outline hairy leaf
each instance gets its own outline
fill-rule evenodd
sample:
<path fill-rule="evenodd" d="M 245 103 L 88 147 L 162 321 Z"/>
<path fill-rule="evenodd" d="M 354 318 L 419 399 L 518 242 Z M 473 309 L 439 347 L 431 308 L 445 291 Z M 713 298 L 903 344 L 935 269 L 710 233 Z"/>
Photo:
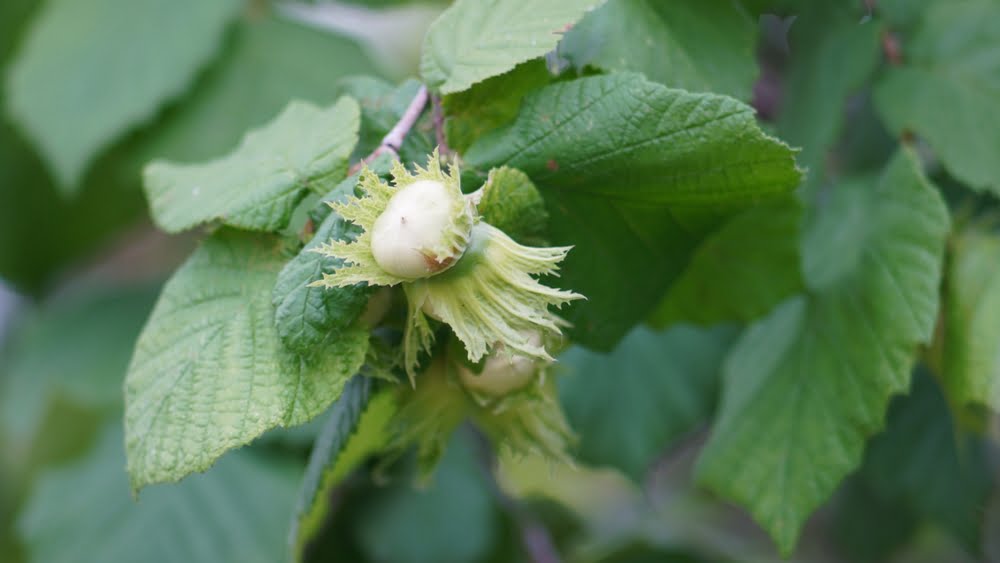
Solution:
<path fill-rule="evenodd" d="M 615 467 L 640 482 L 657 457 L 669 449 L 674 441 L 708 419 L 715 403 L 721 363 L 734 335 L 732 329 L 707 330 L 681 326 L 661 333 L 637 327 L 609 354 L 591 352 L 581 348 L 572 348 L 558 358 L 566 376 L 560 378 L 560 398 L 572 426 L 580 437 L 579 459 L 589 464 Z"/>
<path fill-rule="evenodd" d="M 307 359 L 285 350 L 274 326 L 270 294 L 283 263 L 277 239 L 223 229 L 206 240 L 168 282 L 137 344 L 126 382 L 126 439 L 129 473 L 134 490 L 153 483 L 175 481 L 190 473 L 207 469 L 227 450 L 244 445 L 272 427 L 302 424 L 322 412 L 340 393 L 347 379 L 361 367 L 367 350 L 368 335 L 361 327 L 342 331 Z"/>
<path fill-rule="evenodd" d="M 189 86 L 199 69 L 209 62 L 220 46 L 223 31 L 242 6 L 237 0 L 203 2 L 196 0 L 49 0 L 33 24 L 18 59 L 10 70 L 7 90 L 9 111 L 44 155 L 64 191 L 74 191 L 81 176 L 98 153 L 135 126 L 150 120 L 164 103 L 181 95 Z"/>
<path fill-rule="evenodd" d="M 387 445 L 390 437 L 388 425 L 397 409 L 395 395 L 388 391 L 379 393 L 373 392 L 374 380 L 368 377 L 358 375 L 348 382 L 341 397 L 333 404 L 330 414 L 314 446 L 299 495 L 298 502 L 292 524 L 289 540 L 297 558 L 301 559 L 307 544 L 319 530 L 328 514 L 330 497 L 333 490 L 354 469 L 368 457 Z"/>
<path fill-rule="evenodd" d="M 526 97 L 515 123 L 476 142 L 465 155 L 466 165 L 482 172 L 504 164 L 526 172 L 541 192 L 551 217 L 549 229 L 553 244 L 574 246 L 562 267 L 562 277 L 555 283 L 585 295 L 589 300 L 571 305 L 566 314 L 574 338 L 588 346 L 608 349 L 658 302 L 672 280 L 681 272 L 695 244 L 729 216 L 765 198 L 788 193 L 800 180 L 792 149 L 763 133 L 756 124 L 753 109 L 729 97 L 672 90 L 630 72 L 554 84 Z"/>
<path fill-rule="evenodd" d="M 589 11 L 601 4 L 604 0 L 549 0 L 542 2 L 531 0 L 458 0 L 430 26 L 425 38 L 421 62 L 421 74 L 428 86 L 445 95 L 462 91 L 476 83 L 511 70 L 519 63 L 544 55 L 555 47 L 561 35 Z"/>
<path fill-rule="evenodd" d="M 344 261 L 313 251 L 332 240 L 348 240 L 358 229 L 335 213 L 329 213 L 317 229 L 309 243 L 281 269 L 272 293 L 275 310 L 275 323 L 279 336 L 286 347 L 307 356 L 332 333 L 348 330 L 364 309 L 373 288 L 369 286 L 356 285 L 348 287 L 310 287 L 311 283 L 323 278 L 323 274 L 332 274 Z M 352 175 L 325 197 L 323 201 L 331 201 L 352 194 L 358 178 Z"/>
<path fill-rule="evenodd" d="M 728 0 L 676 0 L 669 2 L 654 0 L 610 0 L 607 4 L 586 16 L 560 43 L 559 54 L 580 68 L 590 65 L 609 71 L 635 71 L 644 73 L 649 79 L 673 87 L 696 91 L 708 91 L 726 94 L 748 101 L 758 72 L 755 54 L 757 23 L 735 3 Z"/>
<path fill-rule="evenodd" d="M 989 0 L 935 3 L 926 10 L 921 25 L 905 45 L 905 65 L 893 68 L 876 84 L 875 100 L 882 117 L 895 132 L 912 131 L 924 138 L 952 174 L 972 187 L 1000 194 L 1000 161 L 996 157 L 1000 144 L 1000 51 L 995 48 L 1000 40 L 1000 27 L 994 24 L 1000 17 L 1000 4 Z"/>
<path fill-rule="evenodd" d="M 328 109 L 321 109 L 306 102 L 293 102 L 269 124 L 246 135 L 240 145 L 229 155 L 204 164 L 179 164 L 163 161 L 153 161 L 144 170 L 144 184 L 154 218 L 160 227 L 169 232 L 178 232 L 218 218 L 228 225 L 252 230 L 275 231 L 286 225 L 295 207 L 309 189 L 323 194 L 346 176 L 347 162 L 357 140 L 360 110 L 353 99 L 344 97 Z"/>
<path fill-rule="evenodd" d="M 807 516 L 831 494 L 840 480 L 859 464 L 866 438 L 881 429 L 890 397 L 907 389 L 916 345 L 930 341 L 937 311 L 944 245 L 949 226 L 947 210 L 940 196 L 920 173 L 916 156 L 904 148 L 877 179 L 840 184 L 809 227 L 804 244 L 804 278 L 809 292 L 783 302 L 767 317 L 751 326 L 732 350 L 724 367 L 723 399 L 711 437 L 701 455 L 698 471 L 700 481 L 725 497 L 747 507 L 761 525 L 769 531 L 783 553 L 789 553 Z"/>
<path fill-rule="evenodd" d="M 283 537 L 287 520 L 292 510 L 297 471 L 289 465 L 266 460 L 249 452 L 237 452 L 223 461 L 208 474 L 195 476 L 178 485 L 150 489 L 138 503 L 130 497 L 125 473 L 122 467 L 122 439 L 120 427 L 106 431 L 95 449 L 85 458 L 71 465 L 44 473 L 26 505 L 18 524 L 18 530 L 33 563 L 72 563 L 84 561 L 107 563 L 173 563 L 179 561 L 194 563 L 263 563 L 281 560 L 285 553 Z"/>
<path fill-rule="evenodd" d="M 802 207 L 796 198 L 791 197 L 751 208 L 736 217 L 704 241 L 695 252 L 688 267 L 673 285 L 650 319 L 652 325 L 663 326 L 677 322 L 690 322 L 706 325 L 731 321 L 750 322 L 762 316 L 783 300 L 801 290 L 799 239 Z"/>

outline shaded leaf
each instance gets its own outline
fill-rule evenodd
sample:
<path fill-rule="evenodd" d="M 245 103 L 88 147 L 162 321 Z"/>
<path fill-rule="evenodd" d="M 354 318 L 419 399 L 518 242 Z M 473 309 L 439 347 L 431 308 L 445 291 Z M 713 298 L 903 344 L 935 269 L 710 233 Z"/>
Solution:
<path fill-rule="evenodd" d="M 615 467 L 641 483 L 652 463 L 680 437 L 708 420 L 715 404 L 721 363 L 735 334 L 729 329 L 698 329 L 681 326 L 660 333 L 637 327 L 609 354 L 594 353 L 576 346 L 559 357 L 559 365 L 567 374 L 559 380 L 560 398 L 572 426 L 580 438 L 578 458 L 589 464 Z"/>
<path fill-rule="evenodd" d="M 106 432 L 95 449 L 85 458 L 71 465 L 44 473 L 27 502 L 18 524 L 18 530 L 30 556 L 29 561 L 40 563 L 72 563 L 83 561 L 110 563 L 173 563 L 179 561 L 194 563 L 263 563 L 281 560 L 285 553 L 284 532 L 294 494 L 297 472 L 289 466 L 264 459 L 249 452 L 235 452 L 207 474 L 195 476 L 179 485 L 151 489 L 136 503 L 130 496 L 123 466 L 121 429 L 113 428 Z"/>
<path fill-rule="evenodd" d="M 937 311 L 944 245 L 949 226 L 947 210 L 940 196 L 921 174 L 916 156 L 904 148 L 878 178 L 839 185 L 808 227 L 803 248 L 806 294 L 783 302 L 767 317 L 751 326 L 736 344 L 724 366 L 723 397 L 712 435 L 698 461 L 699 480 L 721 495 L 746 507 L 770 533 L 784 554 L 790 551 L 806 518 L 831 494 L 841 479 L 860 463 L 865 440 L 881 428 L 890 397 L 907 389 L 915 348 L 931 339 Z"/>
<path fill-rule="evenodd" d="M 209 62 L 220 46 L 223 31 L 242 6 L 237 0 L 206 2 L 195 0 L 49 0 L 34 21 L 17 60 L 10 70 L 7 90 L 9 111 L 44 155 L 64 191 L 74 191 L 83 172 L 98 153 L 135 126 L 150 120 L 164 103 L 181 95 L 189 86 L 198 70 Z"/>
<path fill-rule="evenodd" d="M 1000 162 L 995 157 L 1000 147 L 1000 51 L 995 48 L 1000 40 L 1000 28 L 994 24 L 1000 17 L 1000 4 L 987 0 L 934 3 L 924 12 L 920 25 L 904 45 L 905 65 L 891 68 L 875 86 L 875 103 L 882 117 L 894 132 L 912 131 L 925 139 L 953 175 L 973 188 L 1000 195 Z"/>
<path fill-rule="evenodd" d="M 604 6 L 587 15 L 559 44 L 559 54 L 580 68 L 589 65 L 608 71 L 640 71 L 649 79 L 672 87 L 695 91 L 722 93 L 746 100 L 750 100 L 752 87 L 758 73 L 755 51 L 757 39 L 757 24 L 736 3 L 728 0 L 677 0 L 667 3 L 656 0 L 610 0 Z"/>
<path fill-rule="evenodd" d="M 737 216 L 705 240 L 695 252 L 688 267 L 671 287 L 664 300 L 651 315 L 650 322 L 661 327 L 677 322 L 690 322 L 705 325 L 734 321 L 749 322 L 762 316 L 783 300 L 802 289 L 800 266 L 799 240 L 802 207 L 796 198 L 791 197 L 751 208 Z"/>

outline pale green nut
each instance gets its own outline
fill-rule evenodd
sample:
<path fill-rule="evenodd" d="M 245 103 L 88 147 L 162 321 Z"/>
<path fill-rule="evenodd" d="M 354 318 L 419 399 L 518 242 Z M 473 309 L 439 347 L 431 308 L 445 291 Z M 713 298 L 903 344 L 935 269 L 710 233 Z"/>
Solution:
<path fill-rule="evenodd" d="M 343 287 L 361 283 L 390 286 L 402 284 L 408 299 L 408 316 L 404 339 L 405 366 L 411 378 L 415 376 L 420 352 L 430 348 L 434 335 L 427 317 L 449 324 L 474 363 L 495 348 L 507 354 L 547 361 L 553 360 L 542 344 L 529 335 L 540 333 L 558 336 L 566 323 L 549 309 L 584 297 L 574 292 L 550 288 L 538 282 L 534 276 L 554 275 L 571 247 L 529 247 L 520 245 L 500 230 L 481 221 L 472 199 L 461 193 L 457 168 L 442 172 L 436 150 L 425 170 L 418 167 L 413 175 L 398 161 L 392 169 L 393 181 L 391 187 L 366 168 L 360 175 L 359 186 L 364 195 L 331 204 L 335 211 L 364 230 L 353 242 L 332 240 L 315 251 L 343 260 L 346 265 L 311 285 L 327 287 Z"/>

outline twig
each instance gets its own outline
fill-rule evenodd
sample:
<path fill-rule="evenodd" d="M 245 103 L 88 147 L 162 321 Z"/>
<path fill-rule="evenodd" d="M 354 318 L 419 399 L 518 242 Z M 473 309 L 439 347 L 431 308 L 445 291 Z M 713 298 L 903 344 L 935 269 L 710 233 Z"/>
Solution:
<path fill-rule="evenodd" d="M 479 466 L 494 498 L 510 516 L 519 529 L 522 543 L 528 555 L 530 561 L 534 563 L 561 563 L 561 559 L 547 528 L 519 502 L 505 493 L 496 481 L 495 472 L 497 462 L 492 445 L 487 437 L 475 426 L 468 424 L 467 428 L 479 452 Z"/>
<path fill-rule="evenodd" d="M 438 146 L 439 153 L 442 157 L 446 157 L 450 156 L 452 151 L 448 145 L 444 129 L 444 114 L 442 106 L 442 101 L 439 95 L 431 95 L 433 124 L 435 132 L 436 142 Z"/>
<path fill-rule="evenodd" d="M 417 93 L 398 122 L 385 136 L 378 147 L 369 155 L 351 167 L 348 173 L 352 174 L 356 172 L 364 165 L 372 161 L 382 154 L 389 153 L 398 158 L 400 149 L 405 138 L 423 111 L 428 101 L 428 92 L 425 86 L 421 86 Z"/>

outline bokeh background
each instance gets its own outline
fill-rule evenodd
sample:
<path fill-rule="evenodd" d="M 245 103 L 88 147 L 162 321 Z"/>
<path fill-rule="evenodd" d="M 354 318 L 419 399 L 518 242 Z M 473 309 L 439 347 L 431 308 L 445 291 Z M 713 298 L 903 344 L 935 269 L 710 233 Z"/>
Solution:
<path fill-rule="evenodd" d="M 165 279 L 193 248 L 199 235 L 165 236 L 150 224 L 140 184 L 140 167 L 154 157 L 195 162 L 227 153 L 247 130 L 268 121 L 292 98 L 327 104 L 346 91 L 345 78 L 365 74 L 391 85 L 415 75 L 424 30 L 448 3 L 377 0 L 326 3 L 310 25 L 292 10 L 280 9 L 265 0 L 245 0 L 222 34 L 219 49 L 180 95 L 102 148 L 74 179 L 46 164 L 28 134 L 10 118 L 6 87 L 0 118 L 0 562 L 276 562 L 284 556 L 288 519 L 315 426 L 270 433 L 249 448 L 228 456 L 210 473 L 146 491 L 138 504 L 129 497 L 121 445 L 122 379 L 137 336 Z M 521 543 L 526 527 L 544 526 L 571 561 L 779 561 L 768 538 L 743 514 L 691 486 L 691 465 L 705 431 L 700 426 L 670 448 L 636 485 L 614 469 L 558 467 L 541 460 L 501 461 L 500 491 L 479 472 L 477 442 L 460 431 L 430 488 L 411 489 L 405 463 L 387 483 L 355 475 L 332 500 L 337 514 L 312 556 L 315 561 L 524 561 Z M 964 561 L 973 559 L 945 525 L 898 512 L 890 502 L 882 513 L 873 510 L 863 482 L 852 479 L 810 523 L 793 561 Z M 758 21 L 760 73 L 753 102 L 769 128 L 780 120 L 789 76 L 787 61 L 809 38 L 788 42 L 793 19 L 767 15 Z M 5 78 L 46 9 L 79 0 L 1 0 L 0 9 L 0 72 Z M 864 91 L 850 98 L 847 134 L 835 157 L 859 167 L 892 150 L 894 142 L 880 126 L 870 127 L 871 103 Z M 97 26 L 83 11 L 66 36 L 86 41 L 130 27 L 128 10 Z M 92 98 L 130 85 L 82 84 L 77 113 L 89 114 Z M 914 392 L 937 408 L 946 407 L 921 375 Z M 1000 531 L 1000 511 L 995 500 L 980 508 L 988 526 Z M 898 432 L 921 428 L 898 406 Z M 55 82 L 39 85 L 37 95 L 68 86 Z M 896 469 L 890 454 L 885 471 L 891 480 Z M 863 18 L 863 2 L 851 9 Z M 98 69 L 80 76 L 101 77 Z"/>

